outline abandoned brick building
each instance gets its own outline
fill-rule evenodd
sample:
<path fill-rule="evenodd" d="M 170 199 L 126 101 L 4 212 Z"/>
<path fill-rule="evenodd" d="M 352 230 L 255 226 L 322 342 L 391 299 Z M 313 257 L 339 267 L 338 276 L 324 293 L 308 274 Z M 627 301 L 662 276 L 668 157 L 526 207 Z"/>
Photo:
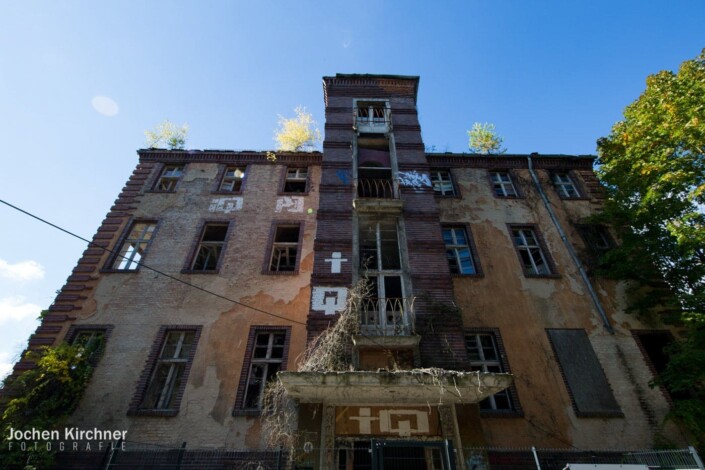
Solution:
<path fill-rule="evenodd" d="M 648 386 L 658 372 L 661 350 L 669 332 L 626 313 L 626 283 L 593 275 L 598 256 L 615 243 L 608 227 L 588 224 L 589 216 L 600 210 L 603 195 L 592 169 L 594 157 L 559 155 L 482 155 L 425 152 L 417 112 L 418 76 L 340 75 L 324 77 L 325 135 L 322 152 L 282 152 L 224 151 L 140 150 L 137 167 L 29 344 L 31 348 L 95 336 L 104 338 L 104 351 L 72 422 L 77 426 L 127 430 L 128 440 L 166 445 L 183 442 L 194 448 L 263 449 L 264 438 L 259 418 L 265 382 L 278 374 L 298 406 L 298 427 L 314 468 L 363 468 L 372 444 L 425 461 L 416 468 L 465 468 L 470 447 L 613 449 L 651 448 L 658 434 L 684 444 L 676 429 L 662 424 L 670 405 L 666 391 Z M 296 373 L 296 366 L 309 341 L 333 323 L 354 284 L 363 277 L 372 289 L 359 312 L 360 330 L 350 347 L 356 370 L 335 374 Z M 441 394 L 431 379 L 403 372 L 424 367 L 460 371 L 453 386 Z M 165 273 L 210 292 L 191 287 L 159 274 Z M 20 361 L 17 372 L 32 365 Z"/>

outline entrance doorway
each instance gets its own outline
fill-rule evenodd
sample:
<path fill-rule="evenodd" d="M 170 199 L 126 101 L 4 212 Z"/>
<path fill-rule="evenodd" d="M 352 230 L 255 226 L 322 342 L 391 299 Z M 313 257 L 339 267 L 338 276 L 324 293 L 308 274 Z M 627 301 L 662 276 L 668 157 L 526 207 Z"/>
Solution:
<path fill-rule="evenodd" d="M 455 470 L 452 443 L 445 441 L 414 441 L 380 440 L 373 439 L 369 441 L 356 441 L 346 448 L 341 448 L 338 453 L 338 470 Z"/>

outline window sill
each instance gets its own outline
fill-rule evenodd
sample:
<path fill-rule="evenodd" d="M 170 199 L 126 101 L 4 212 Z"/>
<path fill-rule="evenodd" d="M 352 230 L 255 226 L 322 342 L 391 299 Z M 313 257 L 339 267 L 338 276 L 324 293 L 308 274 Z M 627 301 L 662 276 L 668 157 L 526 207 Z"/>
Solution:
<path fill-rule="evenodd" d="M 299 270 L 297 269 L 293 271 L 274 271 L 264 270 L 260 273 L 264 275 L 285 276 L 290 276 L 297 275 L 299 274 Z"/>
<path fill-rule="evenodd" d="M 141 416 L 164 417 L 174 417 L 178 415 L 179 411 L 178 409 L 159 410 L 157 409 L 135 409 L 127 411 L 128 416 Z"/>
<path fill-rule="evenodd" d="M 179 272 L 181 272 L 181 274 L 201 274 L 208 275 L 219 274 L 219 269 L 213 270 L 204 271 L 200 270 L 183 269 Z"/>
<path fill-rule="evenodd" d="M 525 199 L 525 197 L 519 196 L 501 196 L 494 194 L 494 198 L 496 199 L 509 200 L 516 200 Z"/>
<path fill-rule="evenodd" d="M 480 416 L 483 418 L 523 418 L 524 416 L 523 411 L 515 410 L 498 410 L 480 409 Z"/>
<path fill-rule="evenodd" d="M 245 416 L 245 417 L 249 416 L 253 417 L 260 416 L 262 411 L 259 409 L 255 409 L 251 410 L 247 409 L 235 409 L 232 413 L 232 417 Z"/>
<path fill-rule="evenodd" d="M 524 272 L 524 277 L 528 278 L 545 279 L 560 279 L 562 275 L 558 274 L 532 274 Z"/>
<path fill-rule="evenodd" d="M 309 195 L 309 191 L 301 192 L 281 192 L 281 191 L 276 194 L 279 196 L 307 196 Z"/>
<path fill-rule="evenodd" d="M 238 191 L 223 191 L 217 190 L 219 191 L 211 191 L 212 196 L 213 195 L 230 196 L 239 196 L 243 195 L 243 191 L 242 190 Z"/>
<path fill-rule="evenodd" d="M 590 201 L 591 199 L 590 197 L 580 196 L 573 197 L 569 197 L 558 195 L 559 199 L 566 201 Z"/>
<path fill-rule="evenodd" d="M 444 199 L 461 199 L 463 198 L 459 195 L 449 195 L 435 194 L 434 192 L 434 196 L 435 198 Z"/>

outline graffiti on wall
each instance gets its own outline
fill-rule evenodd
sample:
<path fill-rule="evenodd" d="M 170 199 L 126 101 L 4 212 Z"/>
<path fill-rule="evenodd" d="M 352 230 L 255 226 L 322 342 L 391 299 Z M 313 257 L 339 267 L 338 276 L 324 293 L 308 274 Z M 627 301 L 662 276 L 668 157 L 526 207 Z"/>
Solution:
<path fill-rule="evenodd" d="M 304 198 L 300 196 L 286 196 L 277 198 L 275 212 L 278 213 L 284 212 L 295 213 L 302 213 L 304 209 Z"/>
<path fill-rule="evenodd" d="M 348 261 L 348 259 L 342 257 L 342 252 L 333 252 L 331 258 L 324 259 L 324 262 L 331 263 L 331 272 L 336 274 L 341 272 L 342 263 Z"/>
<path fill-rule="evenodd" d="M 322 311 L 327 315 L 333 315 L 343 311 L 346 305 L 348 289 L 343 287 L 313 287 L 312 291 L 311 308 L 315 311 Z"/>
<path fill-rule="evenodd" d="M 428 174 L 415 171 L 399 171 L 398 175 L 400 183 L 403 186 L 411 187 L 415 188 L 432 187 L 432 183 Z"/>
<path fill-rule="evenodd" d="M 232 212 L 241 210 L 243 205 L 243 197 L 224 197 L 222 198 L 216 198 L 211 201 L 209 208 L 209 212 L 221 212 L 227 214 Z"/>

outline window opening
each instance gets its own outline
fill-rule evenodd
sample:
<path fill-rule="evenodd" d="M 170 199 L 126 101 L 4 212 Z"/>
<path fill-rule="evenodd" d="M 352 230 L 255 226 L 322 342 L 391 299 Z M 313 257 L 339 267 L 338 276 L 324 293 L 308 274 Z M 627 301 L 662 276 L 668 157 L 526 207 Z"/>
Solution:
<path fill-rule="evenodd" d="M 509 172 L 491 172 L 491 178 L 492 182 L 495 193 L 498 197 L 517 197 L 517 192 L 510 175 Z"/>
<path fill-rule="evenodd" d="M 363 134 L 358 139 L 358 153 L 357 157 L 358 169 L 358 196 L 369 198 L 394 198 L 396 193 L 392 176 L 391 160 L 389 146 L 389 142 L 386 137 L 369 134 Z"/>
<path fill-rule="evenodd" d="M 228 230 L 228 224 L 223 224 L 209 223 L 204 227 L 199 245 L 192 266 L 192 271 L 214 271 L 217 269 L 219 260 L 224 246 L 226 237 Z"/>
<path fill-rule="evenodd" d="M 166 165 L 163 170 L 155 188 L 155 190 L 160 191 L 174 191 L 178 182 L 182 176 L 184 167 L 183 165 Z"/>
<path fill-rule="evenodd" d="M 515 244 L 519 252 L 525 271 L 531 275 L 550 275 L 551 271 L 549 265 L 533 229 L 525 228 L 514 228 L 512 232 Z"/>
<path fill-rule="evenodd" d="M 451 274 L 477 274 L 477 272 L 470 247 L 468 235 L 464 227 L 458 227 L 443 228 L 443 236 L 446 247 L 446 254 L 448 261 Z"/>
<path fill-rule="evenodd" d="M 281 370 L 284 356 L 286 334 L 283 332 L 261 332 L 256 334 L 255 341 L 252 353 L 251 361 L 243 408 L 246 409 L 261 409 L 266 384 Z"/>
<path fill-rule="evenodd" d="M 558 172 L 552 174 L 553 183 L 560 197 L 565 198 L 579 198 L 580 195 L 575 184 L 569 174 L 565 172 Z"/>
<path fill-rule="evenodd" d="M 167 331 L 156 366 L 144 399 L 142 408 L 153 409 L 173 409 L 175 404 L 175 398 L 184 378 L 184 372 L 189 361 L 191 350 L 194 345 L 195 331 Z"/>
<path fill-rule="evenodd" d="M 288 168 L 286 175 L 284 189 L 284 193 L 305 193 L 307 188 L 308 168 Z"/>
<path fill-rule="evenodd" d="M 241 191 L 246 168 L 244 167 L 227 167 L 218 191 L 225 192 L 237 192 Z"/>
<path fill-rule="evenodd" d="M 503 367 L 495 335 L 491 333 L 466 334 L 466 345 L 471 366 L 471 370 L 475 371 L 497 373 L 502 373 L 506 372 Z M 499 410 L 513 410 L 512 402 L 508 388 L 487 398 L 480 402 L 480 409 Z"/>
<path fill-rule="evenodd" d="M 131 225 L 130 231 L 123 243 L 118 255 L 113 264 L 113 269 L 124 271 L 136 270 L 139 266 L 139 264 L 145 254 L 150 241 L 152 238 L 156 227 L 156 223 L 150 222 L 136 222 Z"/>
<path fill-rule="evenodd" d="M 431 179 L 434 192 L 435 195 L 444 196 L 455 196 L 456 194 L 450 170 L 431 170 Z"/>
<path fill-rule="evenodd" d="M 300 225 L 282 225 L 276 227 L 272 249 L 272 253 L 269 270 L 275 272 L 291 272 L 296 270 L 296 264 L 298 249 L 300 230 Z"/>

